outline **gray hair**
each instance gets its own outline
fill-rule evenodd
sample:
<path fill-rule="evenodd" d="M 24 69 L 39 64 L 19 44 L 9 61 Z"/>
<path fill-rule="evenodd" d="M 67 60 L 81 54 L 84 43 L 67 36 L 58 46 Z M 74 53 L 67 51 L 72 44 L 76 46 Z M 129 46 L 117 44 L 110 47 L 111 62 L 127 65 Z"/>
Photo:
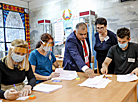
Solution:
<path fill-rule="evenodd" d="M 81 22 L 82 23 L 78 23 L 76 26 L 76 32 L 78 30 L 81 25 L 81 30 L 85 30 L 87 27 L 87 25 L 85 23 Z"/>

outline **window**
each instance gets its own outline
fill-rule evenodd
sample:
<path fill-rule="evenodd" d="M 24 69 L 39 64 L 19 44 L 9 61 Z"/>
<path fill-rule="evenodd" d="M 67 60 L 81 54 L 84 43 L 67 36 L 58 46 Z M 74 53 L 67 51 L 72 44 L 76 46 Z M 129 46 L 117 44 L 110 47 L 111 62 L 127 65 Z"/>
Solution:
<path fill-rule="evenodd" d="M 0 58 L 4 57 L 7 53 L 7 52 L 9 49 L 11 45 L 11 42 L 16 39 L 22 39 L 27 41 L 29 46 L 29 50 L 30 48 L 30 39 L 29 22 L 29 18 L 28 9 L 15 6 L 4 4 L 0 3 Z M 30 53 L 30 50 L 29 51 Z"/>

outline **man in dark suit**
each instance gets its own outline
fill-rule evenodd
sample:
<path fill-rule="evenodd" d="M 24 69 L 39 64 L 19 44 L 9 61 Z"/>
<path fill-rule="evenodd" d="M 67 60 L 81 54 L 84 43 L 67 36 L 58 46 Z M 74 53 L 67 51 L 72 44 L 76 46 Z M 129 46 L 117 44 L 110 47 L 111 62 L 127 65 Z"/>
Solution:
<path fill-rule="evenodd" d="M 86 73 L 89 77 L 94 77 L 95 75 L 93 70 L 91 68 L 90 70 L 91 54 L 90 45 L 89 40 L 87 36 L 87 27 L 85 23 L 78 23 L 76 26 L 76 31 L 72 32 L 68 37 L 65 44 L 65 51 L 64 55 L 63 64 L 65 70 L 74 70 L 78 72 L 82 72 L 82 71 Z"/>

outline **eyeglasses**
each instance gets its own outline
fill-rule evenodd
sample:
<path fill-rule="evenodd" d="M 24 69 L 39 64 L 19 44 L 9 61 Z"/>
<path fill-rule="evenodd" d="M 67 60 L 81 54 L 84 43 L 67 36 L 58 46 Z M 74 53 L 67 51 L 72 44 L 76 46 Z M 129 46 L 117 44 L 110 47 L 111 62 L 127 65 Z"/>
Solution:
<path fill-rule="evenodd" d="M 103 30 L 105 28 L 103 27 L 97 27 L 97 30 Z"/>

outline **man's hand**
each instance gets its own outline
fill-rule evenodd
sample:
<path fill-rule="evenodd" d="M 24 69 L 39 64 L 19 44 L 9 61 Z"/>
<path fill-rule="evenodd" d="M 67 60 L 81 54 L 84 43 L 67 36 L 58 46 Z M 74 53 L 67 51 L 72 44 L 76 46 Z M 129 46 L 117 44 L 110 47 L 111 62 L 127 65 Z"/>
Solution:
<path fill-rule="evenodd" d="M 106 67 L 102 68 L 101 69 L 101 73 L 103 74 L 107 74 L 108 72 L 108 68 L 104 68 Z"/>
<path fill-rule="evenodd" d="M 101 72 L 103 74 L 107 74 L 108 72 L 108 67 L 112 60 L 111 58 L 107 57 L 106 57 L 102 65 Z"/>
<path fill-rule="evenodd" d="M 93 70 L 88 68 L 88 69 L 85 70 L 85 73 L 91 78 L 95 77 L 95 74 Z"/>
<path fill-rule="evenodd" d="M 133 74 L 136 73 L 134 74 L 138 76 L 138 68 L 136 68 L 129 74 Z"/>

